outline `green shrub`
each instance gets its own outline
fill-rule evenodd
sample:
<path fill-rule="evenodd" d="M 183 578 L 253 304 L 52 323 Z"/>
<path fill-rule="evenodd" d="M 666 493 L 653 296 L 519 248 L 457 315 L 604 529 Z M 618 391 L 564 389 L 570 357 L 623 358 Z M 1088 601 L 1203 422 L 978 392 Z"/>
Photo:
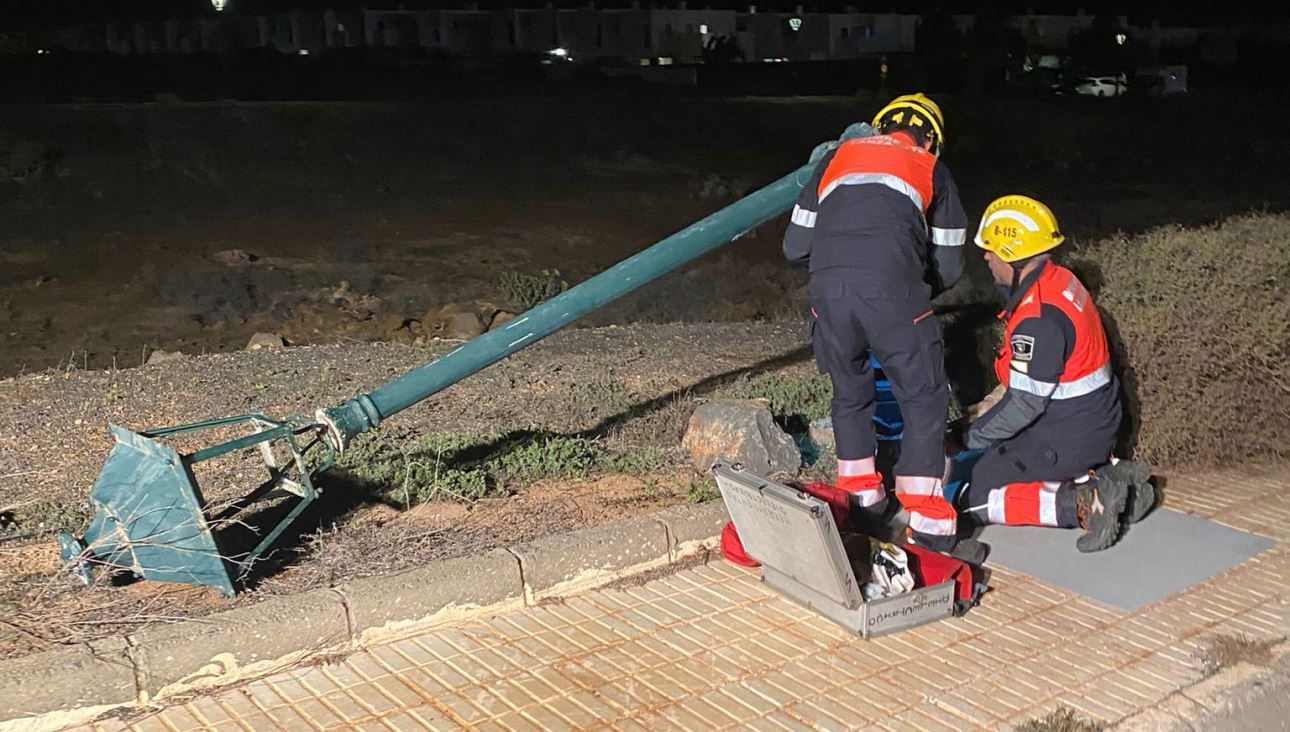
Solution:
<path fill-rule="evenodd" d="M 568 288 L 568 284 L 562 279 L 559 271 L 555 269 L 543 270 L 540 275 L 533 275 L 516 271 L 505 271 L 500 276 L 500 286 L 503 296 L 509 305 L 522 311 L 527 310 L 559 294 Z"/>
<path fill-rule="evenodd" d="M 373 485 L 377 493 L 406 506 L 438 498 L 462 500 L 477 500 L 499 489 L 480 459 L 468 459 L 464 455 L 468 450 L 484 450 L 494 440 L 493 436 L 452 433 L 435 433 L 416 437 L 396 434 L 382 440 L 372 439 L 360 440 L 343 455 L 337 466 L 350 474 Z"/>
<path fill-rule="evenodd" d="M 359 478 L 378 483 L 404 484 L 410 463 L 435 465 L 458 466 L 465 450 L 484 448 L 497 438 L 492 435 L 473 435 L 457 433 L 436 433 L 414 436 L 403 433 L 384 434 L 383 439 L 368 438 L 359 440 L 344 453 L 338 462 L 338 467 Z"/>
<path fill-rule="evenodd" d="M 752 378 L 742 377 L 719 390 L 718 395 L 725 398 L 746 399 L 761 398 L 769 401 L 771 410 L 779 419 L 807 422 L 829 415 L 832 396 L 831 384 L 827 376 L 816 374 L 801 376 L 792 376 L 777 374 L 763 374 Z"/>
<path fill-rule="evenodd" d="M 405 475 L 405 483 L 400 492 L 396 492 L 396 497 L 401 497 L 405 507 L 436 499 L 448 499 L 466 501 L 478 500 L 487 496 L 492 490 L 492 484 L 487 473 L 481 469 L 458 469 L 414 463 Z"/>
<path fill-rule="evenodd" d="M 549 479 L 577 480 L 600 474 L 647 475 L 666 466 L 664 449 L 651 445 L 609 448 L 589 439 L 538 433 L 506 438 L 495 435 L 474 435 L 455 433 L 436 433 L 418 436 L 396 434 L 381 440 L 361 439 L 344 454 L 338 466 L 371 486 L 376 494 L 406 507 L 433 499 L 476 500 L 512 487 Z"/>
<path fill-rule="evenodd" d="M 619 381 L 608 374 L 601 374 L 588 381 L 575 383 L 568 391 L 568 402 L 571 416 L 580 423 L 595 423 L 627 411 L 631 405 L 630 396 Z"/>
<path fill-rule="evenodd" d="M 598 457 L 597 463 L 601 472 L 613 474 L 633 475 L 637 476 L 654 472 L 661 469 L 665 464 L 664 450 L 660 447 L 651 445 L 638 447 L 622 451 L 604 451 Z"/>
<path fill-rule="evenodd" d="M 1253 459 L 1284 458 L 1288 449 L 1284 436 L 1290 432 L 1290 295 L 1290 216 L 1265 214 L 1234 217 L 1216 226 L 1192 229 L 1165 227 L 1137 237 L 1108 239 L 1081 252 L 1071 265 L 1096 295 L 1128 397 L 1126 440 L 1138 456 L 1158 467 L 1215 467 Z"/>
<path fill-rule="evenodd" d="M 720 494 L 712 480 L 705 476 L 692 479 L 685 496 L 685 502 L 693 504 L 704 503 L 718 498 Z"/>
<path fill-rule="evenodd" d="M 90 515 L 85 504 L 60 501 L 37 501 L 30 503 L 20 504 L 8 510 L 0 509 L 0 532 L 13 531 L 41 534 L 50 534 L 60 531 L 65 531 L 80 534 L 89 523 Z"/>
<path fill-rule="evenodd" d="M 596 445 L 582 438 L 547 436 L 538 436 L 519 443 L 512 449 L 501 455 L 494 464 L 497 471 L 507 479 L 529 482 L 550 478 L 585 478 L 596 464 L 601 451 Z"/>

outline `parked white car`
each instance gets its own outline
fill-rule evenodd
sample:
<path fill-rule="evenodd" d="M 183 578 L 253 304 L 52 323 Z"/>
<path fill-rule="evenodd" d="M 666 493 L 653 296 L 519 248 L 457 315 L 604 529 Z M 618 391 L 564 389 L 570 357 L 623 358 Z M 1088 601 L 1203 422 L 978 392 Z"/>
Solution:
<path fill-rule="evenodd" d="M 1126 93 L 1128 89 L 1127 75 L 1122 74 L 1111 76 L 1083 77 L 1076 79 L 1070 87 L 1071 93 L 1088 96 L 1103 97 L 1113 97 L 1120 96 Z"/>

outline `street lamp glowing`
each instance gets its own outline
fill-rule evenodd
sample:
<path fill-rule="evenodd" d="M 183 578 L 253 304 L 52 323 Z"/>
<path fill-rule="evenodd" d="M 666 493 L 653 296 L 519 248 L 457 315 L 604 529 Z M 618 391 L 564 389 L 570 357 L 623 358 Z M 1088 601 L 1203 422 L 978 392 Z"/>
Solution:
<path fill-rule="evenodd" d="M 216 11 L 222 11 L 226 5 L 227 0 L 211 0 L 213 6 Z"/>
<path fill-rule="evenodd" d="M 564 58 L 568 56 L 568 51 L 564 48 L 556 48 L 548 52 L 553 56 L 561 58 Z"/>
<path fill-rule="evenodd" d="M 791 30 L 795 32 L 800 30 L 802 26 L 803 20 L 799 17 L 794 17 L 789 19 L 788 23 Z"/>
<path fill-rule="evenodd" d="M 1127 40 L 1126 34 L 1120 33 L 1116 34 L 1115 38 L 1118 45 L 1124 45 Z"/>

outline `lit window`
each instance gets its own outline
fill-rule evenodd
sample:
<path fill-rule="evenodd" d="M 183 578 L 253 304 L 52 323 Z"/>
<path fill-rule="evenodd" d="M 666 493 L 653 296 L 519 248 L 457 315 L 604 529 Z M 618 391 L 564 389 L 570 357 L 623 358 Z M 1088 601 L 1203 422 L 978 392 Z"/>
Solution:
<path fill-rule="evenodd" d="M 702 35 L 707 35 L 709 31 L 709 28 L 707 24 L 700 24 L 699 29 L 699 33 Z"/>
<path fill-rule="evenodd" d="M 673 61 L 673 57 L 660 57 L 658 60 L 658 65 L 663 66 L 672 65 Z"/>

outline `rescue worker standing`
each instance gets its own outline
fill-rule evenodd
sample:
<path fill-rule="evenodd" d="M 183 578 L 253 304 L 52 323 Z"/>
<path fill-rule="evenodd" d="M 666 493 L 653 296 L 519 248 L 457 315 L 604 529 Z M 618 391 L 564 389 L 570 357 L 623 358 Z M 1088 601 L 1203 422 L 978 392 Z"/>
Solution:
<path fill-rule="evenodd" d="M 944 142 L 944 120 L 937 105 L 921 93 L 897 98 L 879 112 L 872 123 L 879 135 L 845 141 L 824 156 L 795 204 L 782 246 L 789 261 L 809 267 L 813 348 L 820 371 L 829 375 L 834 390 L 831 408 L 838 459 L 838 487 L 851 494 L 858 520 L 876 527 L 888 502 L 875 461 L 877 443 L 874 429 L 875 383 L 868 355 L 871 350 L 891 382 L 904 422 L 901 453 L 895 469 L 895 494 L 910 516 L 910 541 L 946 553 L 956 546 L 956 511 L 941 493 L 946 461 L 944 443 L 950 393 L 945 371 L 941 327 L 931 310 L 930 297 L 955 284 L 963 269 L 966 217 L 949 170 L 937 157 Z"/>
<path fill-rule="evenodd" d="M 1086 529 L 1076 542 L 1080 552 L 1108 549 L 1119 537 L 1123 520 L 1138 520 L 1150 509 L 1155 497 L 1146 465 L 1130 460 L 1109 463 L 1121 418 L 1118 383 L 1111 368 L 1109 348 L 1099 314 L 1086 288 L 1072 272 L 1050 261 L 1050 252 L 1065 240 L 1051 211 L 1042 202 L 1014 194 L 996 200 L 984 212 L 975 241 L 982 250 L 996 284 L 1005 290 L 1005 335 L 994 366 L 1003 396 L 973 421 L 965 438 L 968 449 L 985 450 L 973 469 L 967 489 L 967 511 L 982 522 Z"/>

